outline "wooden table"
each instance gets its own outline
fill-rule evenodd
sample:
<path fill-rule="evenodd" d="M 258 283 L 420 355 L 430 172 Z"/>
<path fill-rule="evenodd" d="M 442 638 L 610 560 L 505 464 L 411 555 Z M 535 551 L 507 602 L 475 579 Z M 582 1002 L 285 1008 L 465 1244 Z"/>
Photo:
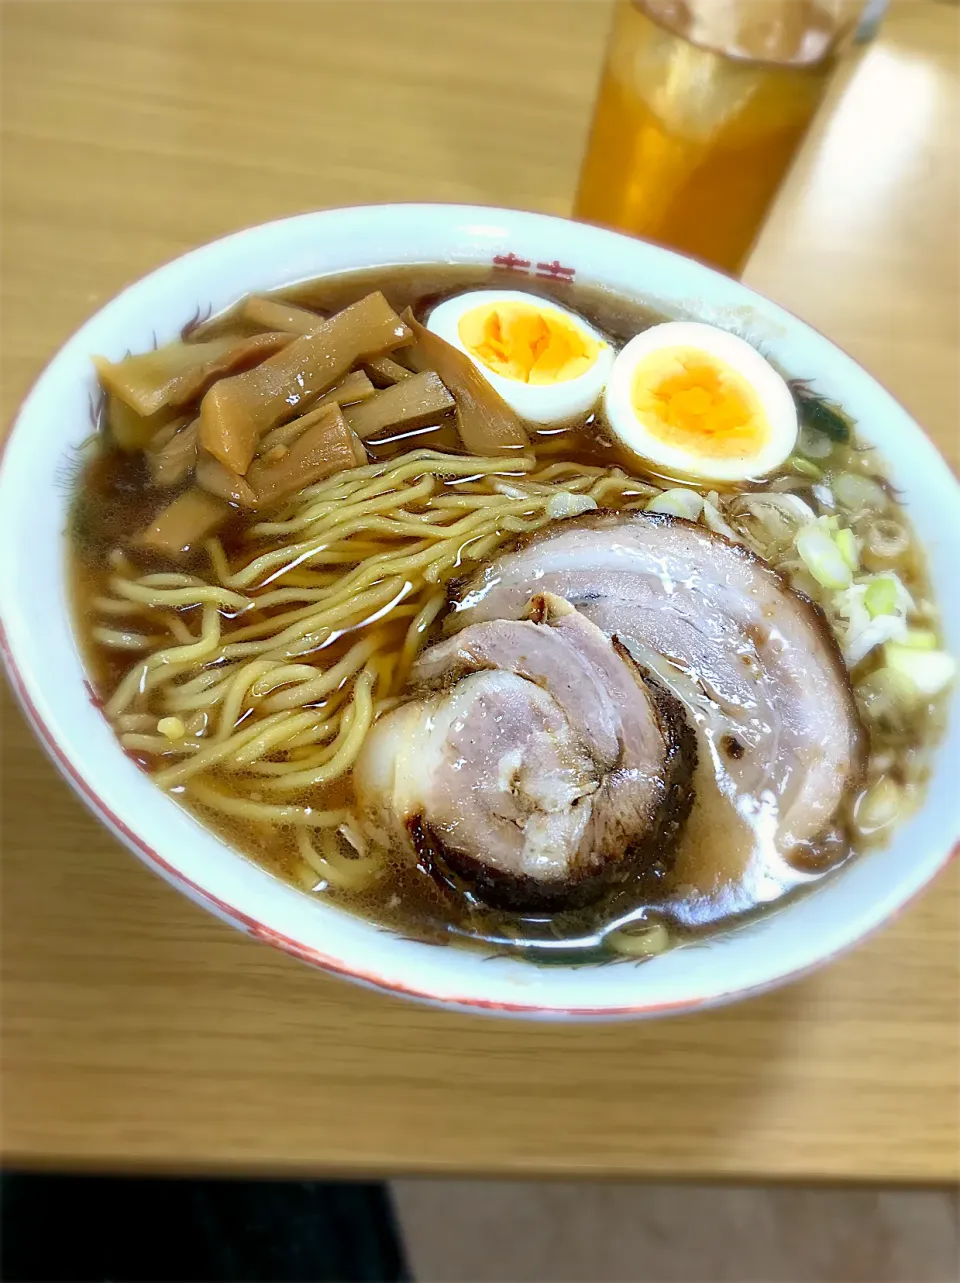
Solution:
<path fill-rule="evenodd" d="M 7 1163 L 287 1172 L 471 1172 L 944 1181 L 957 1175 L 957 864 L 886 930 L 829 969 L 771 995 L 711 1014 L 631 1026 L 528 1025 L 440 1013 L 329 979 L 220 925 L 157 880 L 101 830 L 60 780 L 9 705 L 3 732 L 3 1155 Z M 193 245 L 258 220 L 332 204 L 414 198 L 502 203 L 561 213 L 568 211 L 608 18 L 607 4 L 574 0 L 342 3 L 33 3 L 3 3 L 3 407 L 6 416 L 61 340 L 126 282 Z M 861 356 L 906 402 L 957 463 L 956 10 L 918 0 L 894 9 L 882 39 L 847 70 L 749 268 L 748 278 Z"/>

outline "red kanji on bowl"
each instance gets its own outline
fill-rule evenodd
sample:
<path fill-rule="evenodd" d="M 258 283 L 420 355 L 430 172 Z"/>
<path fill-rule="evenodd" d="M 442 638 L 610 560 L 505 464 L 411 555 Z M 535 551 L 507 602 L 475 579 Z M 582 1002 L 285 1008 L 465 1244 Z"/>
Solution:
<path fill-rule="evenodd" d="M 538 277 L 542 277 L 572 281 L 576 273 L 574 268 L 563 266 L 557 259 L 552 262 L 540 262 L 536 263 Z"/>
<path fill-rule="evenodd" d="M 505 255 L 495 255 L 492 260 L 494 266 L 501 267 L 514 271 L 525 273 L 531 266 L 531 261 L 519 257 L 511 251 Z"/>

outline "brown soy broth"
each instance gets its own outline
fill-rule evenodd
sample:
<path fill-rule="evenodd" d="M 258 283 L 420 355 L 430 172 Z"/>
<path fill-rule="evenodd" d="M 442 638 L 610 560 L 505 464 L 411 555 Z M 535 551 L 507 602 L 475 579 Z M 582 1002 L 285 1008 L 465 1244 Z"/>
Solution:
<path fill-rule="evenodd" d="M 676 938 L 692 937 L 724 920 L 770 910 L 748 896 L 737 898 L 736 868 L 744 867 L 749 854 L 734 848 L 718 851 L 715 836 L 723 803 L 714 788 L 697 788 L 697 801 L 682 838 L 674 871 L 664 881 L 654 902 L 639 901 L 636 887 L 622 887 L 587 909 L 544 916 L 514 914 L 486 909 L 467 893 L 454 894 L 400 853 L 383 851 L 384 873 L 362 892 L 319 887 L 306 874 L 292 828 L 270 822 L 237 820 L 180 796 L 180 800 L 231 844 L 275 873 L 394 930 L 435 943 L 465 942 L 481 948 L 527 951 L 544 961 L 597 960 L 610 955 L 602 936 L 615 925 L 661 921 L 665 899 L 671 899 L 670 932 Z M 119 549 L 140 571 L 210 574 L 208 556 L 202 549 L 185 561 L 172 562 L 131 549 L 129 538 L 176 495 L 177 488 L 156 489 L 141 454 L 124 454 L 101 433 L 98 452 L 84 465 L 72 511 L 70 549 L 74 611 L 95 696 L 106 702 L 137 657 L 99 644 L 93 634 L 93 600 L 105 596 Z M 276 296 L 326 315 L 379 288 L 398 311 L 410 305 L 421 319 L 441 298 L 475 288 L 520 288 L 558 302 L 581 314 L 618 345 L 663 318 L 639 303 L 594 286 L 517 276 L 509 271 L 481 267 L 416 265 L 362 272 L 301 283 L 278 292 Z M 637 465 L 623 455 L 592 417 L 568 428 L 533 432 L 533 449 L 540 463 L 558 460 L 633 472 Z M 372 460 L 386 460 L 423 446 L 450 451 L 460 449 L 453 421 L 366 442 Z M 229 566 L 276 545 L 251 541 L 248 528 L 258 519 L 238 512 L 219 536 Z M 349 774 L 328 785 L 303 791 L 291 800 L 322 810 L 351 809 L 352 787 Z M 330 638 L 300 661 L 329 667 L 348 651 L 361 624 Z M 810 853 L 807 870 L 813 881 L 843 861 L 853 848 L 846 839 Z M 386 618 L 399 651 L 416 601 L 407 600 Z M 223 640 L 276 612 L 260 608 L 238 620 L 223 616 Z M 220 790 L 240 795 L 236 776 L 214 767 L 208 773 Z M 728 897 L 706 916 L 696 908 L 705 891 Z M 179 611 L 187 627 L 196 635 L 198 610 Z M 227 328 L 229 319 L 216 318 L 203 326 L 206 335 Z M 927 727 L 919 717 L 908 742 L 921 744 Z M 425 638 L 427 644 L 441 635 L 442 611 Z M 854 443 L 836 449 L 837 459 L 854 453 Z M 443 490 L 455 495 L 457 482 L 443 481 Z M 247 778 L 244 795 L 257 801 Z M 274 586 L 283 587 L 285 574 L 277 574 Z"/>

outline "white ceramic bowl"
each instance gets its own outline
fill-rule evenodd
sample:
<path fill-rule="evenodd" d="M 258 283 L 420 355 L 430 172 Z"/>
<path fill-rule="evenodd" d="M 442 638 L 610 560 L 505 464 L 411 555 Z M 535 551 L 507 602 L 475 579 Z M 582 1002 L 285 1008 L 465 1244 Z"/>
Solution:
<path fill-rule="evenodd" d="M 89 434 L 89 403 L 95 384 L 91 353 L 115 358 L 174 338 L 198 307 L 220 311 L 245 294 L 349 269 L 404 263 L 505 263 L 515 268 L 518 288 L 538 274 L 575 276 L 650 302 L 668 315 L 691 315 L 736 328 L 762 344 L 789 372 L 814 378 L 817 390 L 843 404 L 887 457 L 929 554 L 950 647 L 960 653 L 960 616 L 956 564 L 960 540 L 960 488 L 932 445 L 900 405 L 854 361 L 801 321 L 731 279 L 658 247 L 587 226 L 533 214 L 475 207 L 399 205 L 325 211 L 253 228 L 189 253 L 130 287 L 84 325 L 46 368 L 23 405 L 8 439 L 0 470 L 0 608 L 4 654 L 14 687 L 39 736 L 64 774 L 104 823 L 152 868 L 199 903 L 245 931 L 317 966 L 387 990 L 468 1009 L 544 1017 L 649 1015 L 709 1005 L 759 990 L 805 971 L 854 943 L 896 912 L 946 863 L 960 831 L 960 724 L 956 704 L 922 810 L 897 830 L 890 845 L 854 861 L 804 898 L 743 928 L 647 962 L 565 969 L 423 945 L 402 939 L 291 888 L 233 851 L 160 792 L 124 754 L 89 696 L 65 601 L 64 534 L 67 497 L 61 476 L 70 451 Z"/>

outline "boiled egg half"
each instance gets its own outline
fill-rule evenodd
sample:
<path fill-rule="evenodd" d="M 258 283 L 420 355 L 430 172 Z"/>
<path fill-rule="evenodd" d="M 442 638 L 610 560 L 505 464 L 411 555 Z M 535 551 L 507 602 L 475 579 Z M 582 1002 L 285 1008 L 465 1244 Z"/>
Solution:
<path fill-rule="evenodd" d="M 509 406 L 522 418 L 540 425 L 562 424 L 589 413 L 598 403 L 615 357 L 612 347 L 602 335 L 575 313 L 537 296 L 519 291 L 479 290 L 458 295 L 439 303 L 427 317 L 427 328 L 468 356 Z"/>
<path fill-rule="evenodd" d="M 605 392 L 604 411 L 612 432 L 625 447 L 659 473 L 685 479 L 731 482 L 764 476 L 782 464 L 793 450 L 798 434 L 797 408 L 787 383 L 751 345 L 739 337 L 706 323 L 668 322 L 653 326 L 630 340 L 616 358 Z"/>

